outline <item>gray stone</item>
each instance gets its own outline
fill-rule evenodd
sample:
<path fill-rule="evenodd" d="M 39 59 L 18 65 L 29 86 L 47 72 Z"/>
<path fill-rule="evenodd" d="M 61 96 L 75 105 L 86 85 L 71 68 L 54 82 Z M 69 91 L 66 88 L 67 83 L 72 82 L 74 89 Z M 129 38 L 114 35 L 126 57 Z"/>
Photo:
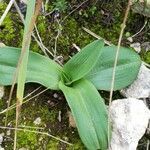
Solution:
<path fill-rule="evenodd" d="M 39 125 L 41 122 L 41 118 L 39 117 L 35 119 L 33 123 L 36 125 Z"/>
<path fill-rule="evenodd" d="M 30 150 L 28 149 L 23 147 L 18 150 Z"/>
<path fill-rule="evenodd" d="M 4 133 L 1 133 L 0 136 L 0 145 L 1 145 L 3 141 Z"/>
<path fill-rule="evenodd" d="M 130 44 L 130 47 L 134 48 L 134 50 L 138 53 L 140 53 L 141 49 L 141 44 L 137 42 L 138 43 L 134 43 Z"/>
<path fill-rule="evenodd" d="M 0 144 L 0 150 L 4 150 L 3 146 L 2 148 Z"/>
<path fill-rule="evenodd" d="M 145 52 L 146 52 L 150 50 L 150 42 L 145 42 L 141 44 L 142 50 L 143 48 Z"/>
<path fill-rule="evenodd" d="M 0 100 L 4 95 L 4 87 L 2 86 L 0 86 Z"/>
<path fill-rule="evenodd" d="M 150 97 L 150 69 L 149 69 L 144 65 L 142 64 L 137 78 L 130 86 L 120 91 L 122 95 L 128 98 L 128 97 L 139 98 L 146 98 Z"/>
<path fill-rule="evenodd" d="M 54 93 L 53 96 L 54 98 L 58 98 L 58 94 L 56 93 Z"/>
<path fill-rule="evenodd" d="M 110 114 L 112 125 L 112 137 L 110 146 L 110 150 L 136 150 L 136 148 L 138 144 L 138 142 L 144 134 L 148 125 L 148 124 L 150 117 L 150 112 L 142 100 L 139 100 L 134 98 L 130 98 L 128 99 L 124 99 L 114 100 L 112 103 L 110 107 Z"/>

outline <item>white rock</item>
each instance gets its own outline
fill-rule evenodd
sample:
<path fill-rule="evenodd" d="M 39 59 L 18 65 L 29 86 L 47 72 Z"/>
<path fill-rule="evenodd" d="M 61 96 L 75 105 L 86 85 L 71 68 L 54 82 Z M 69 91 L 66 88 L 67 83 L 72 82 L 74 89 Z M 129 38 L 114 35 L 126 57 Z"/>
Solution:
<path fill-rule="evenodd" d="M 20 0 L 21 4 L 22 3 L 28 4 L 27 3 L 28 0 Z"/>
<path fill-rule="evenodd" d="M 58 121 L 61 122 L 62 118 L 62 116 L 61 118 L 62 112 L 60 110 L 58 113 Z"/>
<path fill-rule="evenodd" d="M 3 137 L 0 133 L 0 145 L 1 145 L 3 141 Z"/>
<path fill-rule="evenodd" d="M 130 86 L 120 91 L 122 95 L 128 98 L 128 97 L 139 98 L 145 98 L 150 97 L 150 69 L 149 69 L 144 65 L 142 64 L 137 78 Z"/>
<path fill-rule="evenodd" d="M 23 147 L 18 150 L 30 150 L 28 149 Z"/>
<path fill-rule="evenodd" d="M 0 42 L 0 47 L 5 47 L 6 45 L 5 44 Z"/>
<path fill-rule="evenodd" d="M 41 118 L 39 117 L 35 119 L 33 123 L 36 125 L 39 125 L 41 122 Z"/>
<path fill-rule="evenodd" d="M 0 145 L 1 145 L 3 141 L 4 133 L 1 133 L 0 136 Z"/>
<path fill-rule="evenodd" d="M 150 51 L 150 42 L 145 42 L 141 44 L 141 45 L 142 48 L 145 52 Z"/>
<path fill-rule="evenodd" d="M 58 98 L 58 94 L 56 93 L 54 93 L 53 96 L 54 98 Z"/>
<path fill-rule="evenodd" d="M 117 100 L 113 101 L 110 107 L 110 115 L 112 123 L 112 137 L 110 146 L 110 150 L 136 150 L 136 148 L 140 139 L 144 134 L 146 129 L 147 128 L 150 117 L 150 112 L 142 100 L 135 99 L 133 98 L 128 98 L 130 99 L 125 99 Z"/>
<path fill-rule="evenodd" d="M 0 100 L 4 95 L 4 87 L 2 86 L 0 86 Z"/>
<path fill-rule="evenodd" d="M 138 43 L 134 43 L 130 44 L 130 47 L 134 48 L 136 52 L 140 53 L 141 49 L 141 44 L 137 42 Z"/>
<path fill-rule="evenodd" d="M 7 130 L 6 135 L 9 136 L 11 135 L 11 130 Z"/>
<path fill-rule="evenodd" d="M 128 37 L 127 40 L 132 43 L 133 42 L 133 38 L 132 37 Z"/>
<path fill-rule="evenodd" d="M 1 147 L 1 146 L 0 144 L 0 150 L 4 150 L 5 149 Z"/>
<path fill-rule="evenodd" d="M 150 0 L 132 0 L 133 3 L 139 2 L 142 3 L 146 2 L 147 5 L 150 5 Z"/>
<path fill-rule="evenodd" d="M 71 112 L 70 111 L 66 112 L 68 113 L 69 121 L 69 126 L 75 128 L 76 128 L 76 123 Z"/>

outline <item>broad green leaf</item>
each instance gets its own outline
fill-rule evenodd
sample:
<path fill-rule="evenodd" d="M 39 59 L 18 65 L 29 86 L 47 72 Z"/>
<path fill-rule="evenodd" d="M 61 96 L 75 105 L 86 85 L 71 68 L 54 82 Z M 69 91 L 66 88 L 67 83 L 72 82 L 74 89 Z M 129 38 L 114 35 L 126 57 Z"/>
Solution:
<path fill-rule="evenodd" d="M 108 47 L 103 47 L 101 56 L 100 57 L 93 69 L 89 72 L 85 78 L 86 78 L 92 82 L 95 86 L 97 89 L 104 90 L 110 90 L 112 78 L 112 74 L 114 63 L 116 52 L 117 47 L 115 46 L 106 46 Z M 135 52 L 130 49 L 121 47 L 120 50 L 118 61 L 116 69 L 115 81 L 114 86 L 114 90 L 122 89 L 123 88 L 129 85 L 136 79 L 141 63 L 140 57 Z"/>
<path fill-rule="evenodd" d="M 33 17 L 35 13 L 36 1 L 37 0 L 30 0 L 29 2 L 28 0 L 27 7 L 27 11 L 25 19 L 25 23 L 23 39 L 22 44 L 22 48 L 20 56 L 20 59 L 17 60 L 21 61 L 17 63 L 20 63 L 18 68 L 17 75 L 18 76 L 17 81 L 18 79 L 17 84 L 18 82 L 17 87 L 17 97 L 18 101 L 22 102 L 23 97 L 24 93 L 25 79 L 26 81 L 27 71 L 27 66 L 29 54 L 29 51 L 31 39 L 31 34 L 35 23 L 35 19 L 34 21 Z"/>
<path fill-rule="evenodd" d="M 108 139 L 107 134 L 108 136 L 108 130 L 107 132 L 108 126 L 107 112 L 105 106 L 105 105 L 103 101 L 95 87 L 88 81 L 84 79 L 82 79 L 73 83 L 71 87 L 69 87 L 65 86 L 61 81 L 59 85 L 60 88 L 63 92 L 70 107 L 76 123 L 80 136 L 82 140 L 86 147 L 90 150 L 98 150 L 96 149 L 106 150 L 108 145 L 107 141 Z"/>
<path fill-rule="evenodd" d="M 85 47 L 77 54 L 67 62 L 64 66 L 64 72 L 69 76 L 69 80 L 71 84 L 72 82 L 82 78 L 84 76 L 91 70 L 96 63 L 101 53 L 101 50 L 104 44 L 104 42 L 99 40 L 96 40 Z"/>
<path fill-rule="evenodd" d="M 58 83 L 60 79 L 62 69 L 58 64 L 51 60 L 46 57 L 43 56 L 33 52 L 30 52 L 29 57 L 28 67 L 27 72 L 27 77 L 26 82 L 35 82 L 39 83 L 48 88 L 56 90 L 58 89 Z M 16 70 L 16 66 L 20 55 L 21 49 L 10 47 L 3 47 L 1 48 L 0 49 L 0 85 L 11 85 L 12 83 L 14 71 Z"/>

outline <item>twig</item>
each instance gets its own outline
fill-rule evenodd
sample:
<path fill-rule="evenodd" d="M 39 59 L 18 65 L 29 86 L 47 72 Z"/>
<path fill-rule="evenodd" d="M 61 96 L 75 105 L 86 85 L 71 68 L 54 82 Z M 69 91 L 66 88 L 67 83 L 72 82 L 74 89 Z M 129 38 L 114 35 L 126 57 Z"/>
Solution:
<path fill-rule="evenodd" d="M 21 128 L 23 128 L 27 129 L 25 128 L 32 129 L 37 129 L 44 130 L 44 128 L 42 127 L 28 126 L 22 125 L 24 126 L 19 125 L 18 127 Z"/>
<path fill-rule="evenodd" d="M 149 150 L 150 142 L 150 140 L 147 140 L 147 143 L 146 150 Z"/>
<path fill-rule="evenodd" d="M 148 138 L 147 143 L 146 150 L 149 150 L 150 142 L 150 140 Z M 149 119 L 148 128 L 150 127 L 150 121 Z M 149 130 L 148 133 L 150 133 Z"/>
<path fill-rule="evenodd" d="M 26 77 L 27 67 L 29 51 L 30 44 L 32 31 L 33 31 L 35 22 L 36 22 L 37 17 L 40 11 L 42 3 L 42 0 L 36 0 L 38 1 L 33 1 L 33 3 L 29 1 L 28 6 L 30 2 L 32 4 L 34 5 L 31 7 L 27 6 L 31 9 L 29 10 L 33 10 L 29 16 L 28 14 L 29 12 L 27 8 L 27 23 L 25 27 L 25 30 L 23 39 L 21 53 L 18 62 L 16 71 L 17 73 L 14 81 L 18 79 L 17 90 L 16 97 L 17 95 L 17 102 L 16 113 L 16 117 L 15 128 L 17 128 L 18 127 L 19 117 L 21 111 L 21 107 L 23 99 L 25 85 L 25 81 Z M 17 144 L 17 130 L 15 130 L 14 137 L 14 150 L 16 150 Z"/>
<path fill-rule="evenodd" d="M 140 30 L 138 32 L 131 36 L 131 38 L 132 38 L 139 34 L 145 27 L 148 21 L 146 20 L 144 23 L 144 24 Z"/>
<path fill-rule="evenodd" d="M 147 63 L 142 61 L 142 63 L 146 66 L 150 68 L 150 64 Z"/>
<path fill-rule="evenodd" d="M 84 31 L 85 31 L 97 39 L 101 39 L 104 40 L 105 44 L 106 44 L 110 46 L 114 45 L 110 42 L 101 37 L 88 29 L 84 27 L 82 27 Z M 150 68 L 150 64 L 147 63 L 143 61 L 141 62 L 146 66 Z M 75 45 L 74 47 L 76 48 Z"/>
<path fill-rule="evenodd" d="M 28 102 L 34 98 L 40 95 L 46 91 L 48 90 L 48 88 L 40 92 L 32 97 L 28 99 L 27 99 L 28 95 L 22 100 L 24 100 L 26 101 L 23 101 L 22 105 L 23 104 L 24 104 Z M 12 105 L 8 108 L 0 112 L 0 114 L 2 114 L 13 109 L 17 107 L 17 103 L 16 103 Z M 25 100 L 26 98 L 27 100 Z M 37 92 L 37 89 L 36 90 Z"/>
<path fill-rule="evenodd" d="M 86 0 L 80 4 L 73 10 L 66 16 L 64 18 L 61 22 L 63 23 L 67 18 L 79 8 L 84 4 L 90 0 Z"/>
<path fill-rule="evenodd" d="M 124 32 L 125 26 L 126 28 L 126 23 L 128 15 L 130 8 L 130 7 L 132 0 L 128 0 L 128 4 L 127 7 L 123 21 L 122 25 L 121 26 L 120 36 L 119 37 L 118 44 L 116 52 L 115 60 L 113 69 L 112 78 L 110 93 L 109 101 L 109 105 L 108 118 L 108 125 L 110 122 L 110 107 L 112 100 L 113 91 L 114 87 L 115 77 L 116 71 L 115 73 L 117 64 L 119 53 L 119 52 L 121 44 L 122 38 Z M 109 124 L 108 127 L 108 142 L 109 144 L 110 131 Z"/>
<path fill-rule="evenodd" d="M 63 143 L 67 144 L 71 146 L 72 146 L 74 145 L 70 143 L 61 139 L 54 136 L 46 132 L 34 131 L 35 130 L 24 129 L 18 128 L 8 127 L 0 126 L 1 129 L 5 129 L 14 130 L 28 132 L 38 134 L 45 135 L 50 137 Z"/>
<path fill-rule="evenodd" d="M 43 86 L 41 86 L 37 88 L 30 93 L 26 95 L 28 96 L 26 96 L 22 99 L 26 99 L 37 91 Z"/>
<path fill-rule="evenodd" d="M 52 51 L 51 53 L 50 50 L 48 50 L 44 44 L 43 45 L 43 41 L 41 44 L 42 39 L 41 41 L 38 40 L 34 34 L 33 32 L 32 35 L 32 36 L 35 40 L 41 49 L 43 51 L 46 56 L 48 54 L 45 54 L 46 52 L 44 51 L 46 51 L 53 57 Z M 24 17 L 23 16 L 20 10 L 20 9 L 17 4 L 15 0 L 14 3 L 14 5 L 20 17 L 23 24 L 25 23 Z M 38 31 L 37 29 L 36 32 L 38 32 Z M 38 33 L 36 34 L 39 35 Z M 39 37 L 38 36 L 38 38 L 39 38 Z"/>
<path fill-rule="evenodd" d="M 72 44 L 75 49 L 79 52 L 81 51 L 79 50 L 81 50 L 79 46 L 78 46 L 74 43 Z"/>
<path fill-rule="evenodd" d="M 14 2 L 14 0 L 10 0 L 9 4 L 8 4 L 6 9 L 2 16 L 1 15 L 0 21 L 0 25 L 1 25 L 7 14 L 12 6 Z"/>
<path fill-rule="evenodd" d="M 81 28 L 89 34 L 98 39 L 100 39 L 104 40 L 105 44 L 110 45 L 108 46 L 113 45 L 111 43 L 98 35 L 88 29 L 84 27 Z"/>
<path fill-rule="evenodd" d="M 47 7 L 49 0 L 46 0 L 44 7 L 45 12 L 47 9 Z"/>
<path fill-rule="evenodd" d="M 36 24 L 34 27 L 38 37 L 39 41 L 41 44 L 42 47 L 43 45 L 43 43 L 38 30 Z M 42 49 L 45 55 L 48 56 L 45 49 Z M 32 32 L 32 34 L 33 34 L 33 33 Z"/>
<path fill-rule="evenodd" d="M 14 0 L 14 5 L 19 15 L 21 20 L 23 23 L 24 25 L 25 23 L 25 22 L 23 14 L 22 14 L 18 5 L 16 2 L 16 0 Z"/>
<path fill-rule="evenodd" d="M 55 38 L 54 52 L 54 61 L 57 57 L 57 45 L 58 39 L 61 33 L 61 28 L 60 30 L 61 25 L 59 21 L 60 20 L 56 20 L 59 27 L 57 31 L 57 34 Z"/>
<path fill-rule="evenodd" d="M 35 40 L 41 49 L 44 53 L 44 55 L 46 50 L 53 58 L 54 56 L 50 50 L 42 43 L 41 44 L 39 40 L 38 42 L 38 40 L 34 34 L 33 32 L 32 34 L 32 38 L 33 36 Z M 47 57 L 47 54 L 46 55 Z"/>
<path fill-rule="evenodd" d="M 10 91 L 8 99 L 7 107 L 7 111 L 10 105 L 11 100 L 13 93 L 14 87 L 16 82 L 17 76 L 17 70 L 13 75 L 12 85 Z M 7 123 L 8 111 L 6 112 L 5 125 L 6 127 L 7 125 Z"/>

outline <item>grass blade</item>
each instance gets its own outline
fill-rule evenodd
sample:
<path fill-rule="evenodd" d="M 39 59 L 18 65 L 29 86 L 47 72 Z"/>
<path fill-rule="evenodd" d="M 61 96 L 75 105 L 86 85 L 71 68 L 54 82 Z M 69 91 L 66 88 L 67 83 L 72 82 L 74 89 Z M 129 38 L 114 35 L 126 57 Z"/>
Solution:
<path fill-rule="evenodd" d="M 42 4 L 38 4 L 41 1 L 39 0 L 37 4 L 36 6 L 35 3 L 36 5 L 36 0 L 32 0 L 34 1 L 29 1 L 27 4 L 27 11 L 25 23 L 24 35 L 22 45 L 22 49 L 20 59 L 21 60 L 20 63 L 18 73 L 18 80 L 17 95 L 17 99 L 20 99 L 20 101 L 23 97 L 24 89 L 24 85 L 26 77 L 27 67 L 29 52 L 30 43 L 31 39 L 32 30 L 33 30 L 36 19 L 36 18 L 41 7 Z M 39 5 L 40 5 L 40 6 L 37 6 Z"/>
<path fill-rule="evenodd" d="M 16 74 L 18 77 L 18 79 L 17 84 L 18 82 L 17 89 L 17 99 L 16 116 L 16 129 L 18 125 L 18 123 L 19 115 L 23 99 L 24 92 L 24 88 L 26 77 L 27 67 L 29 51 L 30 44 L 32 31 L 33 30 L 36 19 L 37 16 L 40 10 L 42 2 L 42 0 L 31 0 L 33 1 L 28 1 L 27 6 L 27 11 L 25 23 L 24 35 L 23 37 L 22 48 L 21 55 L 19 59 L 18 66 L 18 73 Z M 14 150 L 16 150 L 17 132 L 17 130 L 15 130 L 14 145 Z"/>

